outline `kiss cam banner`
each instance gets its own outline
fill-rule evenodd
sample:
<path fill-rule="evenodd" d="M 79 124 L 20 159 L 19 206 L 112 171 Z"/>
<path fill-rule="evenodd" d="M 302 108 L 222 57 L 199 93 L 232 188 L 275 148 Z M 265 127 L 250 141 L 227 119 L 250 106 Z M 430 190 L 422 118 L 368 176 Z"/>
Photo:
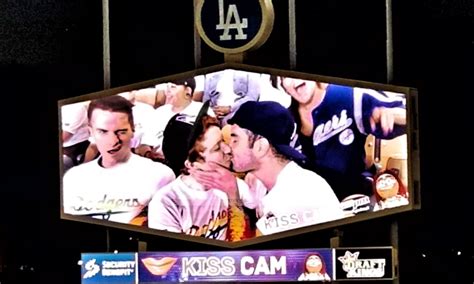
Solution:
<path fill-rule="evenodd" d="M 129 253 L 82 253 L 81 284 L 95 284 L 102 283 L 125 284 L 175 282 L 274 282 L 350 280 L 390 280 L 395 278 L 394 267 L 394 252 L 392 247 L 375 247 L 371 248 L 303 249 L 275 250 L 222 251 L 206 252 L 151 252 Z"/>
<path fill-rule="evenodd" d="M 137 253 L 84 253 L 80 256 L 82 261 L 81 268 L 81 284 L 111 283 L 112 284 L 137 284 Z"/>
<path fill-rule="evenodd" d="M 329 281 L 333 278 L 333 254 L 332 249 L 300 249 L 296 250 L 269 250 L 235 251 L 201 252 L 146 252 L 138 254 L 139 283 L 177 282 L 265 282 L 318 280 Z"/>

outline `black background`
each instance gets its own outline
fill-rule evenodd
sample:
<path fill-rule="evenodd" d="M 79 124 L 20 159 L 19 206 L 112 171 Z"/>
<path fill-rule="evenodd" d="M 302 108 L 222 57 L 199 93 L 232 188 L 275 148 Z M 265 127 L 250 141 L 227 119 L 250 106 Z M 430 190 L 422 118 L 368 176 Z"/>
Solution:
<path fill-rule="evenodd" d="M 2 137 L 2 168 L 0 182 L 1 217 L 0 230 L 0 283 L 80 283 L 80 268 L 77 264 L 81 252 L 92 252 L 137 250 L 137 239 L 148 241 L 149 250 L 220 250 L 212 247 L 135 234 L 109 229 L 110 242 L 107 246 L 107 231 L 104 227 L 59 220 L 58 135 L 57 100 L 103 90 L 101 1 L 75 0 L 0 0 L 0 78 Z M 471 157 L 471 82 L 474 77 L 474 2 L 465 0 L 422 0 L 418 1 L 393 1 L 394 63 L 393 84 L 413 87 L 419 89 L 419 106 L 422 202 L 422 210 L 341 227 L 343 246 L 373 246 L 390 244 L 389 228 L 392 221 L 398 219 L 400 251 L 400 281 L 407 284 L 420 279 L 446 281 L 450 283 L 473 283 L 473 259 Z M 358 1 L 325 0 L 321 1 L 297 1 L 297 70 L 317 74 L 386 83 L 384 1 Z M 113 87 L 160 77 L 194 69 L 193 52 L 193 1 L 125 1 L 115 0 L 110 2 L 111 46 L 111 78 Z M 288 69 L 288 1 L 274 1 L 275 13 L 274 29 L 268 41 L 259 49 L 249 54 L 244 63 L 283 69 Z M 328 247 L 333 231 L 329 230 L 293 237 L 253 246 L 248 249 Z M 223 56 L 202 44 L 202 67 L 223 63 Z"/>

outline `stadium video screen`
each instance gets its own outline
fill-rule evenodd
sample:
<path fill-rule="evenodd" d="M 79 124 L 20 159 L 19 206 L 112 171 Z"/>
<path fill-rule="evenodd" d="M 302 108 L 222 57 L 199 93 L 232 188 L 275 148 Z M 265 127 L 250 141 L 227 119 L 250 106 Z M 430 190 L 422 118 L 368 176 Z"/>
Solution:
<path fill-rule="evenodd" d="M 416 90 L 406 87 L 373 83 L 237 64 L 224 64 L 59 101 L 60 141 L 61 218 L 191 241 L 227 246 L 240 246 L 343 225 L 419 208 L 419 166 L 416 109 Z"/>

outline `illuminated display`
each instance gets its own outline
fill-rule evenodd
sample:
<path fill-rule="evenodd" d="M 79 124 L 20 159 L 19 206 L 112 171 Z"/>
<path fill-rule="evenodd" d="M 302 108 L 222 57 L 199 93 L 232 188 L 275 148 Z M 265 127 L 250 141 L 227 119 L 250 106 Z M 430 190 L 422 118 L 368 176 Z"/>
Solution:
<path fill-rule="evenodd" d="M 238 246 L 331 227 L 419 208 L 418 149 L 416 115 L 416 91 L 410 88 L 342 79 L 280 70 L 274 70 L 235 64 L 217 66 L 65 100 L 59 102 L 61 165 L 61 218 L 94 223 L 170 237 L 227 246 Z"/>

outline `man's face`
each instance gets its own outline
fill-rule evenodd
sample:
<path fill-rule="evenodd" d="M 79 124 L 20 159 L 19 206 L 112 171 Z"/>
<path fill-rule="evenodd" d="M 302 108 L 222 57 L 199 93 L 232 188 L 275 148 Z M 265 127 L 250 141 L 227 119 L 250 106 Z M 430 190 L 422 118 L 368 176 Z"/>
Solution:
<path fill-rule="evenodd" d="M 100 109 L 95 109 L 91 115 L 90 126 L 91 134 L 105 163 L 123 161 L 127 158 L 131 151 L 130 148 L 130 141 L 134 135 L 127 114 L 119 112 L 113 112 Z"/>
<path fill-rule="evenodd" d="M 255 169 L 257 164 L 257 159 L 251 148 L 250 143 L 250 138 L 247 132 L 242 128 L 235 124 L 231 126 L 231 134 L 230 145 L 232 152 L 232 159 L 233 169 L 238 172 L 244 172 L 251 171 Z"/>
<path fill-rule="evenodd" d="M 316 86 L 316 81 L 310 81 L 306 80 L 283 77 L 281 82 L 282 86 L 288 94 L 301 104 L 305 104 L 309 102 L 312 98 L 315 92 Z"/>
<path fill-rule="evenodd" d="M 167 86 L 165 94 L 166 98 L 166 103 L 170 103 L 172 104 L 176 99 L 177 98 L 184 98 L 187 94 L 187 87 L 183 85 L 177 85 L 173 83 L 168 83 Z"/>
<path fill-rule="evenodd" d="M 204 158 L 204 161 L 200 167 L 204 170 L 210 170 L 214 169 L 219 165 L 229 168 L 231 161 L 231 154 L 230 149 L 228 145 L 224 143 L 222 134 L 220 128 L 216 126 L 212 126 L 208 128 L 201 143 L 205 150 L 201 153 Z"/>

